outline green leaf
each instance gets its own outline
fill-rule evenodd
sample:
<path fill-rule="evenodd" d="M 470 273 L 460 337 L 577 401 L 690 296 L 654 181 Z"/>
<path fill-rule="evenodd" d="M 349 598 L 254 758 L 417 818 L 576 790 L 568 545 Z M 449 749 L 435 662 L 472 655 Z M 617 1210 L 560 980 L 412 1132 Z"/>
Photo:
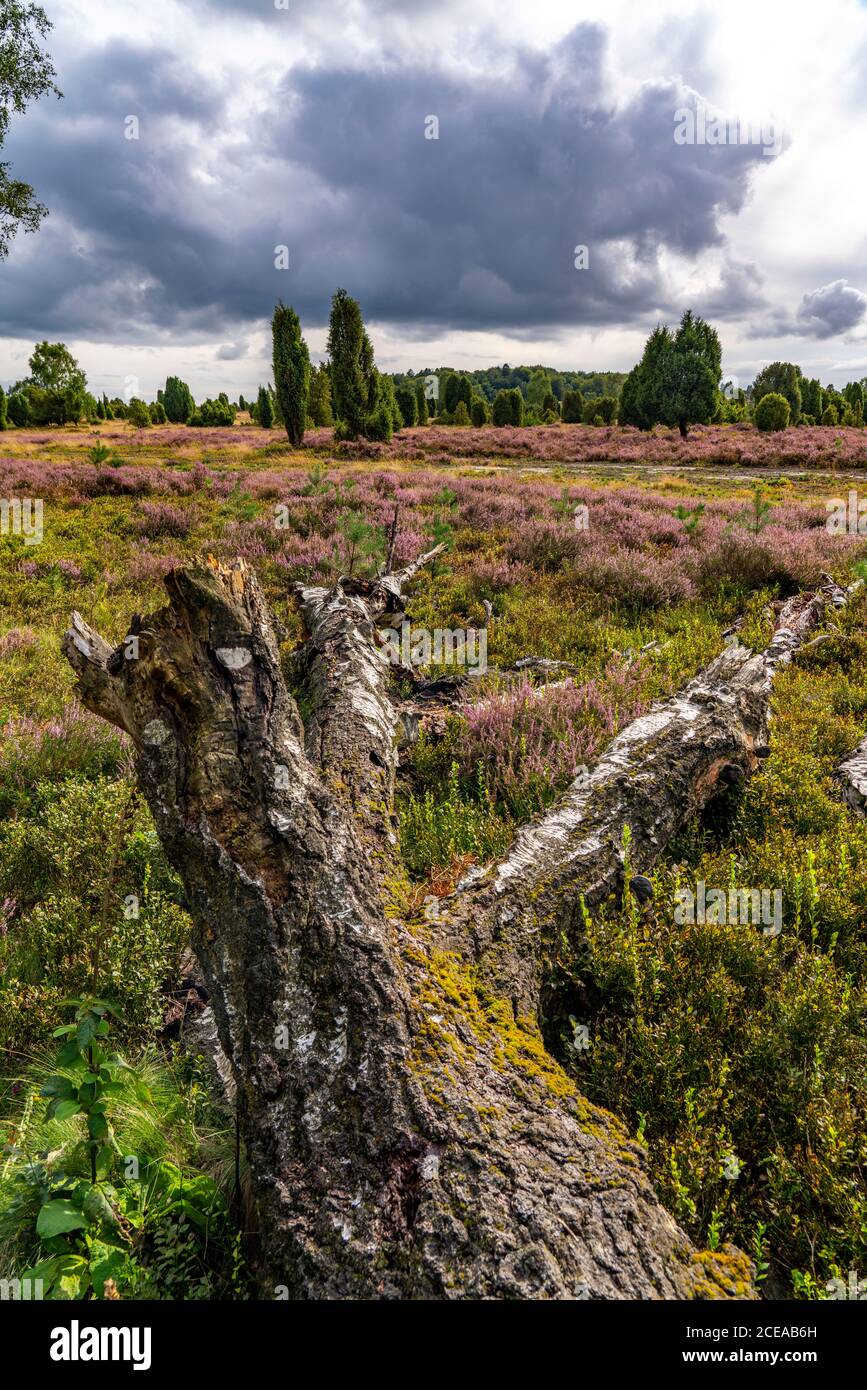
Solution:
<path fill-rule="evenodd" d="M 37 1217 L 36 1229 L 39 1236 L 46 1239 L 74 1230 L 84 1228 L 87 1223 L 81 1211 L 67 1198 L 59 1198 L 51 1201 L 43 1205 Z"/>
<path fill-rule="evenodd" d="M 122 1014 L 114 1004 L 102 999 L 92 1001 L 91 1007 L 95 1013 L 102 1014 L 108 1013 L 119 1019 L 122 1019 Z"/>
<path fill-rule="evenodd" d="M 93 1253 L 99 1257 L 91 1260 L 91 1274 L 93 1285 L 97 1298 L 104 1298 L 104 1283 L 108 1278 L 116 1279 L 124 1268 L 127 1262 L 127 1256 L 123 1250 L 95 1243 Z"/>
<path fill-rule="evenodd" d="M 91 1138 L 95 1140 L 102 1140 L 109 1136 L 109 1127 L 104 1115 L 97 1113 L 91 1113 L 88 1118 L 88 1128 Z"/>
<path fill-rule="evenodd" d="M 50 1075 L 44 1082 L 39 1093 L 44 1097 L 48 1098 L 65 1099 L 69 1098 L 75 1093 L 71 1082 L 68 1078 L 57 1075 Z"/>
<path fill-rule="evenodd" d="M 77 1114 L 81 1113 L 81 1108 L 77 1099 L 71 1097 L 70 1099 L 56 1100 L 52 1101 L 48 1108 L 46 1116 L 47 1119 L 66 1120 Z"/>
<path fill-rule="evenodd" d="M 94 1015 L 87 1013 L 78 1025 L 77 1034 L 77 1041 L 80 1049 L 86 1048 L 90 1043 L 96 1032 L 98 1020 Z"/>
<path fill-rule="evenodd" d="M 64 1280 L 75 1278 L 80 1281 L 87 1271 L 87 1261 L 81 1256 L 72 1253 L 53 1256 L 36 1264 L 22 1273 L 21 1280 L 28 1279 L 34 1282 L 41 1279 L 44 1283 L 47 1292 L 50 1293 Z"/>
<path fill-rule="evenodd" d="M 84 1200 L 83 1207 L 84 1213 L 90 1222 L 113 1226 L 117 1223 L 116 1213 L 100 1188 L 93 1186 L 90 1190 Z"/>

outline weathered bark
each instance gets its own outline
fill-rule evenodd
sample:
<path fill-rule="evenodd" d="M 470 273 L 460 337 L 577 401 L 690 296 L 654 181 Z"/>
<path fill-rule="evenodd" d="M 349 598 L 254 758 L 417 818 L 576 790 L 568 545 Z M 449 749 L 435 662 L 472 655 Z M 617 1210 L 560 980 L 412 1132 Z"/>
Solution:
<path fill-rule="evenodd" d="M 212 561 L 167 576 L 169 604 L 141 623 L 137 660 L 124 661 L 76 614 L 63 642 L 85 704 L 127 731 L 137 749 L 139 774 L 165 851 L 185 882 L 221 1044 L 232 1068 L 259 1229 L 263 1290 L 284 1284 L 294 1297 L 570 1298 L 751 1296 L 748 1262 L 736 1252 L 699 1254 L 660 1205 L 644 1172 L 641 1150 L 613 1117 L 588 1104 L 542 1045 L 537 1019 L 546 955 L 556 931 L 581 932 L 580 898 L 592 908 L 622 877 L 621 829 L 631 826 L 633 868 L 651 865 L 675 829 L 712 795 L 731 767 L 750 772 L 764 751 L 772 671 L 792 654 L 838 589 L 786 605 L 770 652 L 760 657 L 733 646 L 683 693 L 622 732 L 591 774 L 589 786 L 572 789 L 555 812 L 522 832 L 502 865 L 472 876 L 432 923 L 389 918 L 382 904 L 396 865 L 392 799 L 398 739 L 388 660 L 377 644 L 376 626 L 403 616 L 402 588 L 418 567 L 369 582 L 343 580 L 330 591 L 301 587 L 298 596 L 309 634 L 302 656 L 304 724 L 283 680 L 274 626 L 254 576 L 240 560 L 229 570 Z"/>
<path fill-rule="evenodd" d="M 841 762 L 837 770 L 837 775 L 842 784 L 844 796 L 851 807 L 862 815 L 867 814 L 867 738 L 865 738 L 847 758 Z"/>
<path fill-rule="evenodd" d="M 780 606 L 773 638 L 765 653 L 756 654 L 735 640 L 679 694 L 659 704 L 621 731 L 588 774 L 579 778 L 550 813 L 521 829 L 505 859 L 491 868 L 472 870 L 453 896 L 439 904 L 440 931 L 455 949 L 471 940 L 473 959 L 491 985 L 507 993 L 518 1011 L 539 1013 L 546 952 L 533 944 L 540 934 L 554 943 L 564 931 L 573 941 L 582 938 L 582 914 L 623 888 L 626 867 L 625 830 L 628 834 L 629 873 L 647 875 L 673 836 L 724 787 L 751 774 L 767 754 L 771 687 L 776 670 L 790 661 L 828 608 L 844 605 L 848 594 L 825 575 L 817 594 L 795 597 Z"/>

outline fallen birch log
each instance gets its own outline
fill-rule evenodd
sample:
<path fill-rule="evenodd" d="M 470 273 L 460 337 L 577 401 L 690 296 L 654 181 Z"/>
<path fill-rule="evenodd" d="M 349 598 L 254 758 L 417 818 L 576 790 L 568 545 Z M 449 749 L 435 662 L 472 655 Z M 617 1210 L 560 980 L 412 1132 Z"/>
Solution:
<path fill-rule="evenodd" d="M 377 627 L 401 619 L 404 588 L 428 555 L 398 574 L 297 591 L 308 634 L 302 653 L 304 721 L 282 678 L 275 627 L 255 577 L 242 561 L 177 569 L 166 577 L 169 604 L 139 623 L 137 660 L 125 660 L 75 613 L 63 643 L 85 705 L 128 733 L 136 749 L 138 774 L 167 857 L 184 880 L 220 1043 L 231 1067 L 258 1225 L 258 1267 L 263 1295 L 309 1298 L 657 1298 L 753 1296 L 748 1260 L 737 1252 L 698 1252 L 659 1203 L 645 1174 L 641 1149 L 612 1116 L 588 1104 L 543 1045 L 538 1025 L 540 990 L 551 931 L 581 931 L 580 899 L 591 905 L 617 887 L 623 824 L 632 829 L 634 862 L 644 868 L 661 855 L 671 834 L 737 769 L 747 776 L 765 751 L 771 679 L 840 593 L 836 588 L 785 605 L 770 649 L 762 656 L 732 646 L 682 693 L 621 732 L 581 789 L 573 788 L 549 816 L 522 831 L 503 862 L 473 876 L 433 923 L 389 917 L 383 903 L 390 880 L 400 877 L 393 803 L 398 719 Z"/>

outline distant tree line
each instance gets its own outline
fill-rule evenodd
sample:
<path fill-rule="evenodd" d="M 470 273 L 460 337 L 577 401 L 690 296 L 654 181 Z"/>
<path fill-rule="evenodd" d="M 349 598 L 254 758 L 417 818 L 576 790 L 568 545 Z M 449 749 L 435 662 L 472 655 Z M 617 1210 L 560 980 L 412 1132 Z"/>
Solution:
<path fill-rule="evenodd" d="M 649 335 L 641 359 L 629 374 L 560 372 L 544 367 L 388 374 L 379 372 L 358 302 L 340 288 L 333 297 L 329 322 L 328 361 L 312 365 L 296 311 L 280 302 L 275 307 L 271 325 L 273 382 L 260 386 L 255 400 L 232 402 L 224 391 L 197 404 L 188 385 L 179 376 L 169 376 L 154 402 L 91 395 L 83 370 L 64 343 L 39 342 L 29 360 L 29 375 L 0 394 L 0 429 L 125 419 L 138 429 L 165 423 L 204 427 L 232 426 L 241 410 L 263 429 L 282 428 L 297 447 L 308 429 L 334 426 L 336 439 L 389 440 L 395 430 L 433 424 L 455 426 L 628 425 L 647 431 L 659 425 L 677 428 L 684 438 L 693 424 L 753 422 L 759 430 L 780 430 L 797 425 L 864 427 L 866 379 L 847 383 L 841 390 L 805 377 L 796 363 L 776 362 L 766 365 L 744 391 L 721 379 L 722 350 L 717 330 L 688 309 L 675 330 L 660 324 Z M 490 398 L 495 381 L 513 379 L 519 384 L 498 387 Z M 428 381 L 436 376 L 438 390 L 429 392 Z"/>
<path fill-rule="evenodd" d="M 418 381 L 432 375 L 437 377 L 441 383 L 452 374 L 469 378 L 471 394 L 481 396 L 491 405 L 500 391 L 519 389 L 526 402 L 530 401 L 530 383 L 536 373 L 543 372 L 548 381 L 551 393 L 560 404 L 569 390 L 579 390 L 584 397 L 618 396 L 626 373 L 618 372 L 583 372 L 552 369 L 543 365 L 510 367 L 505 365 L 461 373 L 450 367 L 426 368 L 418 372 L 397 373 L 394 377 L 396 388 L 408 384 L 414 387 Z M 448 403 L 444 403 L 446 411 L 450 409 Z"/>

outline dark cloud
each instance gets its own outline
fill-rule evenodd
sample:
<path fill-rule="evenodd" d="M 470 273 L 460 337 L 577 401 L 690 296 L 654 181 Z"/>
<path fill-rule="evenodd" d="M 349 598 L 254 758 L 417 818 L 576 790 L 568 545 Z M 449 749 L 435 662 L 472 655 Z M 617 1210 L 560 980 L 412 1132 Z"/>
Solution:
<path fill-rule="evenodd" d="M 867 296 L 844 279 L 838 279 L 804 295 L 795 314 L 784 311 L 775 312 L 755 324 L 751 336 L 798 336 L 823 340 L 850 332 L 862 323 L 867 313 Z"/>
<path fill-rule="evenodd" d="M 368 64 L 364 69 L 294 68 L 276 81 L 266 113 L 239 127 L 231 76 L 214 84 L 170 52 L 112 43 L 65 67 L 63 116 L 41 108 L 21 123 L 9 151 L 21 176 L 31 179 L 54 214 L 37 237 L 21 239 L 4 271 L 0 333 L 23 337 L 48 332 L 118 341 L 151 341 L 161 333 L 222 339 L 250 321 L 267 317 L 278 295 L 295 304 L 308 324 L 323 324 L 334 287 L 344 285 L 360 298 L 369 318 L 410 326 L 496 328 L 518 332 L 641 322 L 658 311 L 678 313 L 660 264 L 666 250 L 694 259 L 724 244 L 719 218 L 743 207 L 753 168 L 770 162 L 756 145 L 688 146 L 674 141 L 675 111 L 698 99 L 677 80 L 659 80 L 621 100 L 607 73 L 605 32 L 596 25 L 580 25 L 547 54 L 516 48 L 494 77 Z M 716 303 L 718 316 L 760 303 L 754 271 L 729 261 Z M 124 140 L 122 122 L 132 113 L 141 119 L 141 140 Z M 289 271 L 274 269 L 275 246 L 289 247 Z M 575 246 L 588 246 L 590 269 L 573 268 Z M 439 119 L 439 139 L 424 139 L 428 115 Z"/>
<path fill-rule="evenodd" d="M 849 285 L 845 279 L 838 279 L 804 296 L 797 312 L 797 321 L 803 334 L 819 338 L 826 338 L 847 332 L 856 327 L 864 318 L 867 307 L 867 295 Z"/>

